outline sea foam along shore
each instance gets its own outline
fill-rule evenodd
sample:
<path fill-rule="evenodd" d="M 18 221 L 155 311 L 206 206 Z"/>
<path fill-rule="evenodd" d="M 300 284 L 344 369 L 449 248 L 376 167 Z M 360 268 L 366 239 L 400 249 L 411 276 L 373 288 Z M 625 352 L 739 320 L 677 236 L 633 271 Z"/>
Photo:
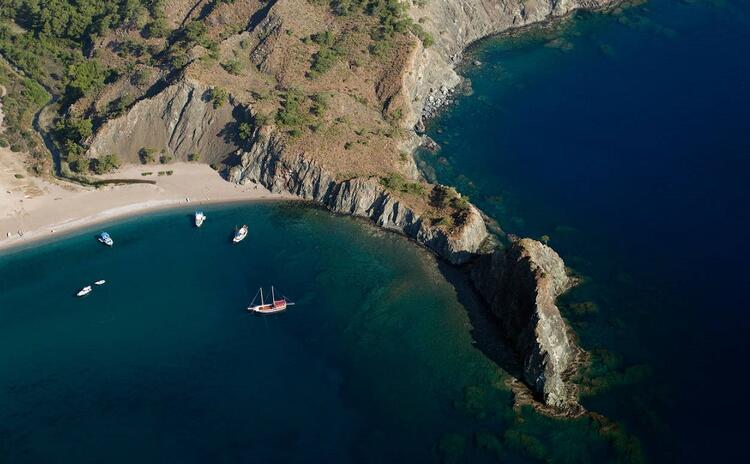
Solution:
<path fill-rule="evenodd" d="M 39 240 L 52 239 L 60 234 L 108 220 L 171 207 L 193 205 L 197 208 L 208 203 L 242 202 L 268 200 L 290 200 L 295 198 L 288 194 L 272 193 L 260 185 L 241 186 L 227 182 L 214 170 L 203 164 L 176 163 L 165 166 L 129 166 L 101 179 L 140 179 L 155 180 L 155 184 L 145 183 L 107 186 L 98 188 L 79 187 L 73 184 L 27 176 L 17 154 L 0 153 L 0 250 L 32 243 Z M 153 172 L 148 176 L 142 176 L 142 172 Z M 166 169 L 171 171 L 172 175 L 166 175 Z M 159 176 L 158 171 L 164 171 L 164 175 Z M 15 174 L 20 174 L 25 177 L 17 178 Z"/>

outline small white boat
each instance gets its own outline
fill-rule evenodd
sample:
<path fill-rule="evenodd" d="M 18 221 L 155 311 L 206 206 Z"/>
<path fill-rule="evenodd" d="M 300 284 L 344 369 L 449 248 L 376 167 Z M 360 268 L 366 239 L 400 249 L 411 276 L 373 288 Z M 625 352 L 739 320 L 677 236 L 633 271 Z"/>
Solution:
<path fill-rule="evenodd" d="M 81 297 L 88 295 L 93 289 L 92 286 L 87 286 L 78 291 L 76 296 Z"/>
<path fill-rule="evenodd" d="M 106 280 L 105 280 L 101 279 L 103 280 L 98 280 L 93 283 L 96 285 L 102 285 L 106 283 Z"/>
<path fill-rule="evenodd" d="M 257 293 L 247 310 L 253 312 L 265 314 L 276 313 L 283 311 L 289 306 L 294 305 L 294 303 L 289 301 L 285 296 L 280 299 L 276 299 L 273 285 L 271 288 L 272 298 L 270 303 L 266 304 L 263 298 L 263 293 L 262 286 L 259 290 L 261 305 L 254 305 L 256 299 L 259 293 Z"/>
<path fill-rule="evenodd" d="M 199 228 L 201 227 L 206 218 L 205 214 L 204 213 L 200 211 L 196 211 L 195 214 L 195 226 Z"/>
<path fill-rule="evenodd" d="M 243 225 L 242 227 L 237 230 L 236 231 L 234 236 L 232 240 L 234 244 L 235 243 L 238 243 L 246 238 L 246 237 L 248 233 L 248 227 L 247 225 Z"/>
<path fill-rule="evenodd" d="M 97 239 L 101 243 L 106 245 L 110 247 L 113 246 L 114 241 L 113 240 L 107 232 L 102 232 Z"/>

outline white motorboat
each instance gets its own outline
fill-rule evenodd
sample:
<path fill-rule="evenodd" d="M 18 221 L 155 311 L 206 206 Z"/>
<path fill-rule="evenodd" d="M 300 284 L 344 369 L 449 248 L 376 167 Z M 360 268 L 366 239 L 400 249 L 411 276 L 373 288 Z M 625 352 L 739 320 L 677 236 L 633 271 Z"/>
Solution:
<path fill-rule="evenodd" d="M 106 280 L 105 280 L 101 279 L 103 280 L 98 280 L 93 283 L 96 285 L 102 285 L 106 283 Z"/>
<path fill-rule="evenodd" d="M 81 297 L 88 295 L 93 290 L 92 286 L 87 286 L 78 291 L 76 296 Z"/>
<path fill-rule="evenodd" d="M 195 214 L 195 226 L 199 228 L 201 227 L 206 218 L 205 214 L 204 213 L 200 211 L 196 211 Z"/>
<path fill-rule="evenodd" d="M 247 225 L 243 225 L 242 227 L 235 231 L 235 234 L 232 240 L 234 244 L 235 243 L 238 243 L 246 238 L 246 237 L 248 233 L 248 227 Z"/>
<path fill-rule="evenodd" d="M 110 247 L 113 246 L 114 241 L 113 240 L 107 232 L 103 232 L 99 235 L 98 240 L 99 242 L 106 245 Z"/>

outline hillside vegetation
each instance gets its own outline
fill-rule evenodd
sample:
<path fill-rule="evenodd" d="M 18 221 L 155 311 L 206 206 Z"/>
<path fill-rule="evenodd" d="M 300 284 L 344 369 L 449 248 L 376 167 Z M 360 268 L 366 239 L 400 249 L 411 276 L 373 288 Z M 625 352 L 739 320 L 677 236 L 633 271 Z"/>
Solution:
<path fill-rule="evenodd" d="M 4 102 L 11 110 L 5 140 L 38 160 L 37 172 L 50 168 L 50 154 L 39 136 L 29 129 L 35 114 L 50 100 L 54 122 L 45 127 L 53 135 L 55 152 L 59 154 L 61 176 L 86 175 L 98 165 L 86 155 L 91 136 L 110 119 L 123 115 L 139 100 L 153 95 L 169 84 L 185 76 L 210 86 L 215 107 L 230 103 L 241 108 L 236 126 L 246 128 L 238 137 L 249 135 L 248 125 L 275 124 L 288 139 L 289 148 L 300 147 L 344 176 L 380 174 L 384 167 L 400 171 L 404 97 L 400 95 L 402 69 L 419 39 L 428 47 L 433 40 L 407 16 L 405 4 L 398 0 L 106 0 L 1 0 L 0 5 L 0 52 L 9 64 L 0 76 L 10 91 Z M 168 153 L 172 159 L 184 159 L 188 154 Z"/>

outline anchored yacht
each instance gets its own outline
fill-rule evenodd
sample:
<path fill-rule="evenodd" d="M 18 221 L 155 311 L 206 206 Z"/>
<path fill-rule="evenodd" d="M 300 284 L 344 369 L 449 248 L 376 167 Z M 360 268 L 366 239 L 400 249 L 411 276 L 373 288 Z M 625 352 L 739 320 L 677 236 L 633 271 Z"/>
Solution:
<path fill-rule="evenodd" d="M 196 211 L 195 214 L 195 226 L 199 228 L 201 227 L 206 218 L 205 214 L 201 211 Z"/>
<path fill-rule="evenodd" d="M 285 310 L 289 306 L 294 305 L 294 303 L 289 301 L 285 296 L 280 299 L 276 299 L 273 285 L 271 288 L 272 298 L 269 303 L 264 303 L 263 290 L 261 287 L 253 300 L 246 310 L 253 312 L 267 314 L 280 312 Z M 260 296 L 260 305 L 254 305 L 255 301 L 259 294 Z"/>
<path fill-rule="evenodd" d="M 247 225 L 243 225 L 243 226 L 235 231 L 235 234 L 233 238 L 233 243 L 238 243 L 246 238 L 246 237 L 248 233 L 248 227 Z"/>
<path fill-rule="evenodd" d="M 82 297 L 87 295 L 94 289 L 90 285 L 83 288 L 79 291 L 78 291 L 76 295 L 79 297 Z"/>
<path fill-rule="evenodd" d="M 113 246 L 114 241 L 113 240 L 107 232 L 103 232 L 99 235 L 98 240 L 99 242 L 106 245 L 110 247 Z"/>

